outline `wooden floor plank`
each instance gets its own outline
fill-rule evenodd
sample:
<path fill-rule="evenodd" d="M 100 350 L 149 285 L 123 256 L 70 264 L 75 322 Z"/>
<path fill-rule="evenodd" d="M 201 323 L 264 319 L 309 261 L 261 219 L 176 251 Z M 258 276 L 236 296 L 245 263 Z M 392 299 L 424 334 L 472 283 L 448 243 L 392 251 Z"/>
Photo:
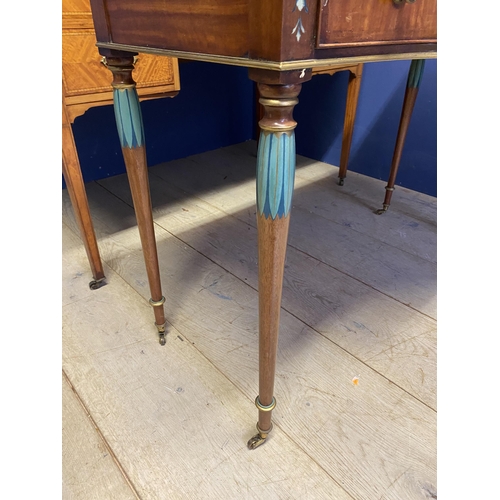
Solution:
<path fill-rule="evenodd" d="M 344 500 L 352 498 L 278 428 L 266 447 L 253 453 L 247 450 L 246 442 L 252 434 L 256 419 L 255 410 L 251 402 L 172 326 L 167 347 L 161 347 L 152 333 L 152 312 L 146 302 L 105 264 L 108 285 L 96 291 L 89 291 L 79 300 L 63 307 L 63 367 L 142 499 L 170 498 L 174 499 L 239 498 L 338 498 Z M 74 259 L 66 265 L 77 275 L 85 265 L 85 261 Z M 109 495 L 101 488 L 98 498 L 128 498 Z"/>
<path fill-rule="evenodd" d="M 350 217 L 353 224 L 359 225 L 358 229 L 368 235 L 375 236 L 382 233 L 386 233 L 390 239 L 395 236 L 393 244 L 403 249 L 405 242 L 400 239 L 397 221 L 402 216 L 422 222 L 423 226 L 429 230 L 436 227 L 437 198 L 412 190 L 397 185 L 393 197 L 394 201 L 386 215 L 393 212 L 393 217 L 374 217 L 367 225 L 364 215 L 359 216 L 355 211 L 368 209 L 374 211 L 381 208 L 385 193 L 386 180 L 379 180 L 349 170 L 344 186 L 338 186 L 338 167 L 319 161 L 297 155 L 296 177 L 302 180 L 312 181 L 317 184 L 319 197 L 326 193 L 325 198 L 311 209 L 317 209 L 317 214 L 326 216 L 333 221 L 342 222 L 346 217 Z M 255 141 L 248 141 L 229 148 L 225 148 L 215 151 L 227 153 L 232 152 L 240 157 L 239 148 L 249 159 L 243 157 L 240 161 L 243 166 L 247 162 L 251 165 L 255 158 L 255 153 L 257 146 Z M 423 257 L 421 243 L 417 241 L 407 246 L 407 250 Z M 435 261 L 436 250 L 435 243 L 431 240 L 428 247 L 430 253 L 429 260 Z M 335 207 L 335 200 L 338 196 L 345 211 L 331 210 L 330 207 Z M 194 161 L 200 156 L 193 156 Z M 422 235 L 427 236 L 425 231 Z"/>
<path fill-rule="evenodd" d="M 352 182 L 341 187 L 337 184 L 338 167 L 297 155 L 297 162 L 295 186 L 297 190 L 295 194 L 299 193 L 302 187 L 314 184 L 315 196 L 314 204 L 307 196 L 303 205 L 300 197 L 294 195 L 293 205 L 303 208 L 339 224 L 345 226 L 432 262 L 436 262 L 436 245 L 431 233 L 436 231 L 436 198 L 403 188 L 398 188 L 394 194 L 395 203 L 384 216 L 377 216 L 372 212 L 379 208 L 385 192 L 385 182 L 352 172 Z M 255 205 L 255 141 L 249 141 L 241 144 L 208 152 L 168 163 L 169 169 L 165 172 L 161 163 L 149 169 L 155 175 L 158 169 L 163 176 L 168 175 L 168 181 L 182 189 L 183 179 L 188 182 L 186 186 L 191 194 L 203 193 L 223 206 L 225 199 L 225 193 L 229 191 L 233 199 L 228 200 L 226 210 L 237 209 L 243 203 L 247 206 Z M 186 169 L 185 161 L 195 164 Z M 343 210 L 337 209 L 339 203 Z M 407 219 L 412 219 L 410 226 Z"/>
<path fill-rule="evenodd" d="M 138 499 L 121 473 L 103 441 L 92 425 L 66 378 L 63 376 L 62 383 L 62 480 L 62 498 L 68 500 Z"/>
<path fill-rule="evenodd" d="M 306 323 L 361 360 L 378 369 L 386 377 L 389 372 L 393 381 L 431 407 L 436 409 L 436 362 L 435 349 L 414 349 L 414 354 L 409 360 L 404 352 L 392 347 L 411 342 L 424 334 L 435 344 L 436 322 L 322 263 L 298 251 L 290 246 L 288 250 L 283 297 L 283 307 Z M 258 285 L 257 262 L 257 235 L 255 227 L 241 222 L 242 212 L 229 216 L 198 198 L 187 198 L 159 178 L 150 183 L 156 223 L 256 289 Z M 124 175 L 103 184 L 116 195 L 131 205 L 128 183 Z M 385 273 L 385 281 L 401 291 L 415 283 L 405 283 L 393 271 Z M 400 371 L 390 368 L 390 358 L 399 356 L 405 359 L 405 370 Z M 344 241 L 345 251 L 340 257 L 352 259 L 353 247 L 352 240 Z M 422 302 L 435 299 L 435 290 L 427 283 Z M 295 232 L 299 237 L 318 226 L 313 220 L 310 227 L 297 226 Z M 354 247 L 360 255 L 360 246 L 369 251 L 366 241 Z M 414 265 L 406 267 L 418 275 L 419 268 Z M 382 364 L 377 356 L 382 354 L 386 363 Z M 401 361 L 394 358 L 394 366 L 400 366 Z M 421 377 L 425 367 L 426 377 Z M 398 263 L 392 263 L 393 270 Z"/>
<path fill-rule="evenodd" d="M 354 498 L 427 498 L 434 490 L 436 482 L 435 433 L 436 413 L 356 358 L 288 313 L 283 311 L 278 360 L 276 426 L 320 465 L 322 469 Z M 155 357 L 152 363 L 134 361 L 136 335 L 128 334 L 116 349 L 111 345 L 103 352 L 95 351 L 91 369 L 84 366 L 74 369 L 74 376 L 84 385 L 90 386 L 88 398 L 96 397 L 95 410 L 107 422 L 107 412 L 122 412 L 111 420 L 127 420 L 128 407 L 124 400 L 111 397 L 108 390 L 94 384 L 92 376 L 97 370 L 101 385 L 110 379 L 121 385 L 121 378 L 114 374 L 107 356 L 118 352 L 121 363 L 134 368 L 130 373 L 152 379 L 135 381 L 128 373 L 121 388 L 130 397 L 135 386 L 148 388 L 140 407 L 157 408 L 162 395 L 156 393 L 154 381 L 170 375 L 166 367 L 176 366 L 177 346 L 192 345 L 223 374 L 209 391 L 214 392 L 223 380 L 228 380 L 251 401 L 257 393 L 257 292 L 185 243 L 158 226 L 156 230 L 162 273 L 162 283 L 167 296 L 167 315 L 172 324 L 165 351 L 158 351 L 153 327 L 139 344 L 148 346 L 148 354 Z M 137 232 L 129 221 L 133 218 L 131 208 L 109 193 L 96 189 L 90 192 L 91 207 L 97 214 L 96 230 L 104 259 L 141 295 L 144 307 L 149 296 Z M 96 315 L 94 306 L 75 312 L 84 304 L 81 300 L 64 306 L 73 318 L 82 318 L 76 324 L 67 319 L 70 353 L 79 347 L 77 339 L 81 330 L 94 331 L 99 324 L 102 331 L 99 337 L 121 338 L 122 331 L 106 324 L 106 314 Z M 119 314 L 120 321 L 139 317 L 139 311 L 128 304 Z M 199 418 L 212 422 L 214 416 L 201 405 L 193 408 Z M 191 360 L 173 372 L 185 376 L 195 363 Z M 228 420 L 240 407 L 236 401 L 227 412 Z M 231 424 L 231 433 L 241 432 L 241 417 L 237 424 Z M 168 422 L 161 420 L 158 426 L 165 433 Z M 141 427 L 132 420 L 127 423 L 134 430 Z M 70 356 L 73 364 L 78 363 L 82 356 Z M 249 409 L 248 420 L 253 421 L 255 410 Z M 108 423 L 111 434 L 107 439 L 118 444 Z M 245 441 L 240 433 L 233 446 Z M 351 383 L 354 376 L 359 377 L 360 385 Z M 185 415 L 181 404 L 174 411 Z M 257 452 L 278 441 L 278 436 Z M 170 381 L 167 386 L 175 389 L 176 381 Z M 157 372 L 157 366 L 165 366 L 164 371 Z M 112 288 L 110 283 L 102 291 Z"/>
<path fill-rule="evenodd" d="M 378 216 L 362 204 L 357 223 L 348 214 L 353 211 L 348 205 L 339 209 L 337 205 L 349 200 L 349 196 L 341 196 L 328 212 L 339 220 L 333 221 L 322 214 L 320 218 L 313 211 L 332 203 L 321 205 L 318 201 L 318 192 L 324 195 L 325 189 L 320 182 L 332 183 L 331 178 L 312 183 L 310 178 L 301 179 L 298 173 L 296 181 L 289 239 L 289 244 L 403 302 L 436 319 L 436 293 L 433 297 L 429 292 L 436 289 L 436 266 L 435 262 L 436 232 L 431 219 L 426 223 L 408 216 L 403 216 L 395 209 L 383 216 Z M 255 169 L 254 160 L 250 155 L 239 163 L 234 148 L 224 148 L 201 157 L 197 155 L 188 159 L 188 164 L 178 161 L 152 167 L 152 175 L 162 178 L 170 185 L 185 192 L 184 196 L 195 195 L 225 212 L 235 214 L 248 224 L 255 225 L 255 194 L 254 179 L 249 179 Z M 393 224 L 397 229 L 387 232 L 386 226 Z M 242 184 L 237 182 L 242 179 L 247 180 Z M 429 209 L 435 220 L 435 212 Z M 383 225 L 378 224 L 381 219 L 385 221 Z M 350 256 L 340 260 L 338 256 Z M 362 225 L 359 220 L 365 221 Z"/>

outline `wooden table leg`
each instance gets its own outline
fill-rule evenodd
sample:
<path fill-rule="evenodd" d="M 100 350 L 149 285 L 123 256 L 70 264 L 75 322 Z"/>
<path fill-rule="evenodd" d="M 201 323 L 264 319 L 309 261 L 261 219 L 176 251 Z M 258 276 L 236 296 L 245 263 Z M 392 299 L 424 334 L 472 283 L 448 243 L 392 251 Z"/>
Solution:
<path fill-rule="evenodd" d="M 146 156 L 143 124 L 139 100 L 137 95 L 135 82 L 132 77 L 134 54 L 110 50 L 101 49 L 101 54 L 105 56 L 105 64 L 113 74 L 113 89 L 115 116 L 135 211 L 151 294 L 150 304 L 154 307 L 155 323 L 159 333 L 160 344 L 165 345 L 165 330 L 166 324 L 163 305 L 166 299 L 162 295 L 158 260 L 152 212 Z"/>
<path fill-rule="evenodd" d="M 264 109 L 264 115 L 259 124 L 261 130 L 257 156 L 257 215 L 258 237 L 259 279 L 259 393 L 255 402 L 259 412 L 257 428 L 258 432 L 248 443 L 248 448 L 253 449 L 265 442 L 269 433 L 272 429 L 271 415 L 276 403 L 274 396 L 274 384 L 283 278 L 295 169 L 295 139 L 294 130 L 296 124 L 291 115 L 301 88 L 301 84 L 277 85 L 268 85 L 259 83 L 260 101 Z"/>
<path fill-rule="evenodd" d="M 89 283 L 90 289 L 95 290 L 104 284 L 105 277 L 90 213 L 83 179 L 73 134 L 64 101 L 62 104 L 62 170 L 72 205 L 75 217 L 89 262 L 94 280 Z"/>
<path fill-rule="evenodd" d="M 339 185 L 343 185 L 347 173 L 348 163 L 353 135 L 354 125 L 360 89 L 363 68 L 363 64 L 359 64 L 355 71 L 351 70 L 349 72 L 349 76 L 346 105 L 343 134 L 339 173 Z"/>
<path fill-rule="evenodd" d="M 408 129 L 412 113 L 416 100 L 425 64 L 425 60 L 413 60 L 410 66 L 401 116 L 389 177 L 382 209 L 377 210 L 376 213 L 380 215 L 388 210 L 395 187 L 395 182 Z"/>

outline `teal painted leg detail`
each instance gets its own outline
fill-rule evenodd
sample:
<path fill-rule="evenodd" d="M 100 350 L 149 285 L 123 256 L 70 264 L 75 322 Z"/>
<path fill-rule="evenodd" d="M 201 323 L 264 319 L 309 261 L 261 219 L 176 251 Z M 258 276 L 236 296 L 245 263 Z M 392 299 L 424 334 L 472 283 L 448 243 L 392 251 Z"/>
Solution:
<path fill-rule="evenodd" d="M 123 148 L 134 148 L 144 146 L 144 134 L 140 104 L 135 88 L 131 87 L 129 88 L 118 88 L 113 90 L 115 116 L 121 144 Z"/>
<path fill-rule="evenodd" d="M 288 215 L 290 211 L 293 192 L 296 159 L 295 152 L 295 136 L 294 131 L 282 132 L 270 132 L 263 129 L 259 142 L 257 158 L 257 208 L 259 213 L 267 218 L 270 216 L 273 220 L 277 217 L 281 218 Z"/>
<path fill-rule="evenodd" d="M 422 77 L 425 64 L 425 60 L 421 59 L 422 60 L 412 60 L 410 67 L 408 79 L 407 83 L 407 87 L 412 88 L 418 88 L 420 84 Z"/>

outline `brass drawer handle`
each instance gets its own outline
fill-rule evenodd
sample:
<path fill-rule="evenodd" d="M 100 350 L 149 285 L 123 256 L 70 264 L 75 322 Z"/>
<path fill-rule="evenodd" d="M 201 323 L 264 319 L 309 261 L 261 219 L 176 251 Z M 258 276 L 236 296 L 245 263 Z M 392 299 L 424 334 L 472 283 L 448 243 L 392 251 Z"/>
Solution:
<path fill-rule="evenodd" d="M 404 2 L 402 1 L 406 1 L 406 3 L 415 3 L 416 0 L 393 0 L 393 3 L 397 5 L 401 4 L 402 3 Z"/>

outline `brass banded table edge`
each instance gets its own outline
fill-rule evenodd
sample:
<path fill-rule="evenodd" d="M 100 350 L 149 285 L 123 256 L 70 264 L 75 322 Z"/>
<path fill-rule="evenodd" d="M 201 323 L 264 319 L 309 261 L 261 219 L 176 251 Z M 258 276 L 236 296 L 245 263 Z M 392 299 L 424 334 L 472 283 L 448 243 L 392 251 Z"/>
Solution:
<path fill-rule="evenodd" d="M 96 47 L 118 50 L 122 50 L 132 52 L 140 52 L 155 55 L 160 55 L 183 59 L 193 60 L 253 68 L 281 71 L 298 70 L 316 67 L 328 67 L 336 65 L 342 66 L 352 64 L 401 60 L 429 59 L 433 59 L 437 58 L 437 51 L 421 52 L 413 52 L 393 54 L 344 57 L 321 59 L 312 59 L 282 62 L 253 59 L 241 57 L 216 55 L 183 51 L 136 46 L 123 44 L 98 42 Z"/>

